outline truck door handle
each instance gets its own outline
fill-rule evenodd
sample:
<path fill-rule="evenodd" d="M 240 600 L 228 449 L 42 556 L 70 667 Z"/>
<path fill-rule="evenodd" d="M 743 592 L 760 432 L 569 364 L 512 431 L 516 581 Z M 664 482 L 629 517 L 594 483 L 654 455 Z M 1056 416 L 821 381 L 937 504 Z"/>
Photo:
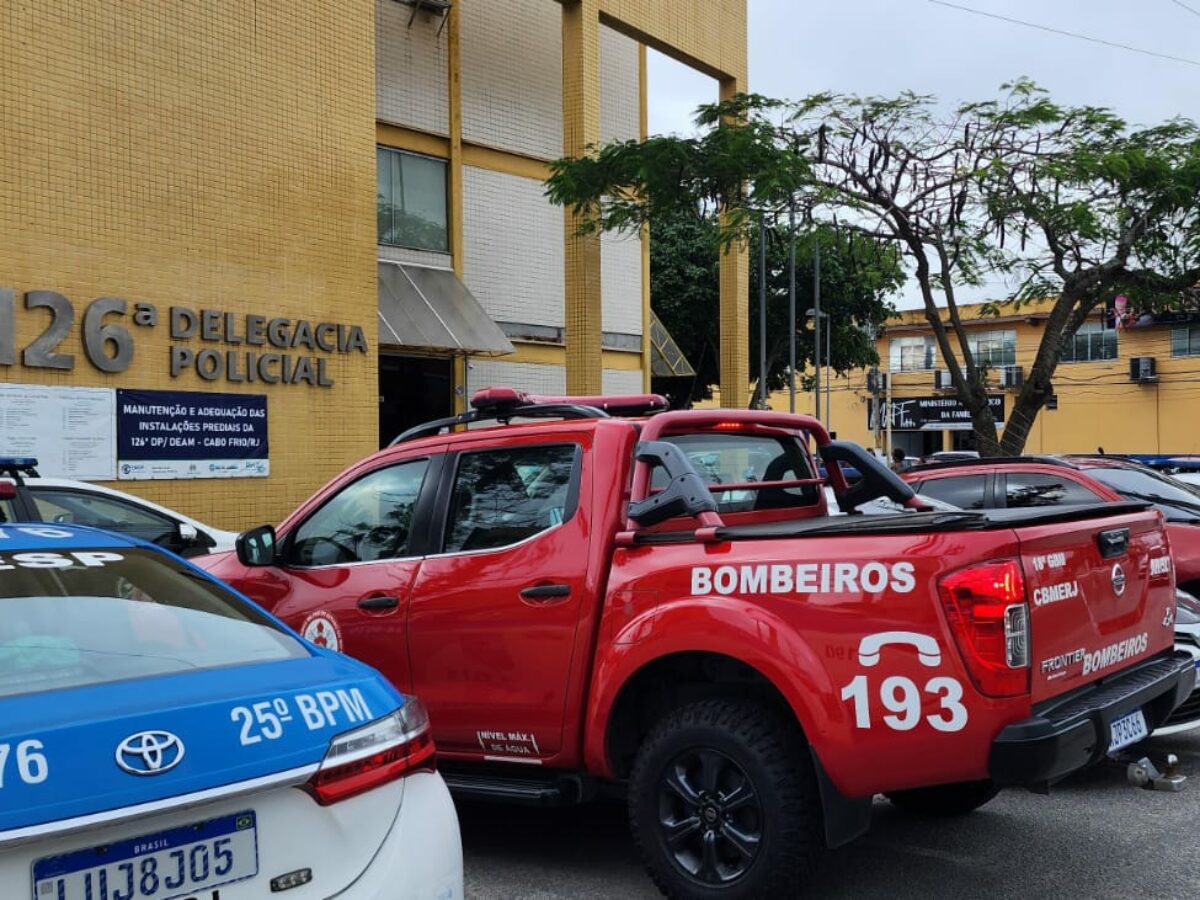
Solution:
<path fill-rule="evenodd" d="M 359 608 L 365 611 L 383 611 L 397 608 L 399 604 L 399 598 L 392 595 L 376 595 L 365 597 L 360 599 L 357 604 Z"/>
<path fill-rule="evenodd" d="M 571 590 L 570 584 L 542 584 L 525 588 L 520 591 L 521 598 L 539 602 L 569 597 Z"/>

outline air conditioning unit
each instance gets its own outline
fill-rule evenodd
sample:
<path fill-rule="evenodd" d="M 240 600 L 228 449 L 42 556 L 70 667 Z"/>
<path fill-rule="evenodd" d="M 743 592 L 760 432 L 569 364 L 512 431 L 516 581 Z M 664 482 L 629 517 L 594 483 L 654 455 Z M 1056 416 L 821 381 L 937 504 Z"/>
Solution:
<path fill-rule="evenodd" d="M 954 390 L 954 386 L 950 371 L 939 369 L 935 370 L 934 387 L 937 390 Z"/>
<path fill-rule="evenodd" d="M 1129 363 L 1129 374 L 1130 380 L 1136 383 L 1154 383 L 1158 381 L 1156 361 L 1155 357 L 1131 357 Z"/>
<path fill-rule="evenodd" d="M 1023 367 L 1014 365 L 1000 367 L 999 374 L 1000 386 L 1003 388 L 1020 388 L 1023 384 Z"/>

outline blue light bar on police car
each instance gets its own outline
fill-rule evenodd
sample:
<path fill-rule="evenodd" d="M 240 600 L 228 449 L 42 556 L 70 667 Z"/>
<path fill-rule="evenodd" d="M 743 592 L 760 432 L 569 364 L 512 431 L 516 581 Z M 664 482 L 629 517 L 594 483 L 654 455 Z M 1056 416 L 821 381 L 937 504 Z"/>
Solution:
<path fill-rule="evenodd" d="M 36 468 L 38 464 L 38 460 L 33 457 L 0 457 L 0 469 L 21 469 Z"/>

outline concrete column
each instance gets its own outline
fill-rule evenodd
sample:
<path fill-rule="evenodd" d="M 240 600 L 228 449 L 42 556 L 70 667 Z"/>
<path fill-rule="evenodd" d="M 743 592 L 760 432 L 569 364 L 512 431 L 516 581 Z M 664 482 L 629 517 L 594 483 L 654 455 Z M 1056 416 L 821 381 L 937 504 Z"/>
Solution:
<path fill-rule="evenodd" d="M 566 209 L 564 217 L 566 380 L 567 394 L 593 395 L 602 393 L 602 351 L 601 250 L 599 234 L 578 235 L 578 218 Z M 582 156 L 589 144 L 598 144 L 600 139 L 599 0 L 565 0 L 562 4 L 562 27 L 564 155 Z"/>
<path fill-rule="evenodd" d="M 747 408 L 750 402 L 749 365 L 748 261 L 744 246 L 735 244 L 723 253 L 720 260 L 719 291 L 720 315 L 720 401 L 724 408 Z M 731 99 L 742 88 L 737 79 L 727 78 L 720 81 L 720 96 L 722 100 Z"/>
<path fill-rule="evenodd" d="M 446 24 L 447 34 L 448 94 L 448 127 L 449 145 L 448 166 L 449 196 L 448 201 L 449 241 L 453 271 L 461 279 L 464 273 L 463 222 L 463 166 L 461 68 L 461 0 L 452 0 Z M 452 380 L 453 398 L 453 410 L 457 414 L 467 410 L 467 356 L 457 354 L 453 360 Z"/>

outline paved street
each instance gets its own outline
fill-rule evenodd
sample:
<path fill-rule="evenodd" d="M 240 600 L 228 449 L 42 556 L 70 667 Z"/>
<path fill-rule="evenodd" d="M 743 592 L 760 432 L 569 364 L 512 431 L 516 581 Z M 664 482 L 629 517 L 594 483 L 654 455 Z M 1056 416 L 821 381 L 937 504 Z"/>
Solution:
<path fill-rule="evenodd" d="M 1200 842 L 1196 837 L 1200 806 L 1200 733 L 1153 741 L 1148 745 L 1157 755 L 1174 750 L 1192 779 L 1181 794 L 1149 792 L 1128 786 L 1122 769 L 1105 767 L 1068 781 L 1048 797 L 1009 791 L 969 817 L 949 822 L 920 821 L 899 814 L 883 801 L 876 802 L 873 831 L 855 843 L 827 856 L 813 895 L 834 898 L 1020 897 L 1025 898 L 1191 898 L 1200 893 Z M 647 898 L 659 896 L 643 872 L 627 835 L 623 805 L 547 811 L 479 805 L 459 806 L 465 850 L 466 893 L 469 898 Z"/>

